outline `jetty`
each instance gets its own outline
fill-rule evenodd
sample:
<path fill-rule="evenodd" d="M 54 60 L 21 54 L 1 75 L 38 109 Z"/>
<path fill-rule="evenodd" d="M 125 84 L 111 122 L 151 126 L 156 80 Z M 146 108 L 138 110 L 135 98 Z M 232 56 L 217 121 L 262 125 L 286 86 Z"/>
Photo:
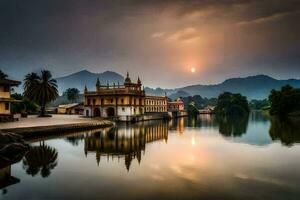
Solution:
<path fill-rule="evenodd" d="M 88 130 L 109 127 L 114 126 L 114 122 L 108 120 L 100 119 L 93 118 L 93 119 L 89 118 L 85 118 L 81 116 L 75 115 L 53 115 L 52 117 L 48 117 L 40 118 L 36 116 L 31 116 L 27 118 L 21 118 L 20 121 L 15 122 L 1 123 L 0 126 L 0 130 L 3 132 L 11 132 L 16 134 L 21 135 L 25 138 L 44 136 L 49 134 L 67 132 Z"/>

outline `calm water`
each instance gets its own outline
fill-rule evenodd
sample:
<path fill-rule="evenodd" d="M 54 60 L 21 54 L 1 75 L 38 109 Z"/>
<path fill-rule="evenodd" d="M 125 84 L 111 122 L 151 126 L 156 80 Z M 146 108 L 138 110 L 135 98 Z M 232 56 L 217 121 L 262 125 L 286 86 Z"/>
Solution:
<path fill-rule="evenodd" d="M 65 135 L 33 141 L 31 150 L 21 161 L 1 170 L 0 176 L 6 175 L 5 179 L 1 178 L 2 193 L 0 198 L 5 199 L 129 199 L 204 199 L 300 199 L 300 144 L 299 123 L 283 122 L 279 120 L 271 120 L 266 116 L 259 113 L 253 113 L 249 118 L 231 119 L 217 119 L 213 117 L 204 115 L 194 118 L 184 118 L 167 122 L 155 121 L 131 125 L 119 125 L 115 128 Z"/>

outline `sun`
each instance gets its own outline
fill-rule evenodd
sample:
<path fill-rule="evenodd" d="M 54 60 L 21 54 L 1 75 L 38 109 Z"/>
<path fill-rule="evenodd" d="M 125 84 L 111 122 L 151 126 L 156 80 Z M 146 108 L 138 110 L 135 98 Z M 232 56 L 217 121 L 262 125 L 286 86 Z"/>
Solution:
<path fill-rule="evenodd" d="M 195 73 L 196 71 L 197 70 L 193 67 L 190 69 L 192 73 Z"/>

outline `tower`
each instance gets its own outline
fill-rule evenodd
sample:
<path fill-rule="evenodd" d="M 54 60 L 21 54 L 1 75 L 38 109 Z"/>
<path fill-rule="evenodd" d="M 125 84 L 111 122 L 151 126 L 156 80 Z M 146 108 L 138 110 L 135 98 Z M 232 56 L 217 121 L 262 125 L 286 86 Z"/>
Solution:
<path fill-rule="evenodd" d="M 99 78 L 97 78 L 96 85 L 96 90 L 98 91 L 100 89 L 101 85 Z"/>
<path fill-rule="evenodd" d="M 125 87 L 129 87 L 131 84 L 131 80 L 129 76 L 129 74 L 127 71 L 127 75 L 125 79 L 124 84 Z"/>

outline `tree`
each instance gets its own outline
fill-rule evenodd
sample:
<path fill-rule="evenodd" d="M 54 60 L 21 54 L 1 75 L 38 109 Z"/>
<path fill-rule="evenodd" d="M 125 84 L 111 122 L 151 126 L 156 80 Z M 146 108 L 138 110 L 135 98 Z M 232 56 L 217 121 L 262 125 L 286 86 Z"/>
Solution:
<path fill-rule="evenodd" d="M 42 70 L 40 75 L 39 75 L 35 73 L 31 73 L 26 75 L 24 81 L 24 96 L 40 105 L 41 109 L 40 112 L 40 116 L 46 116 L 45 113 L 46 104 L 50 102 L 55 100 L 58 96 L 58 92 L 57 87 L 56 80 L 52 78 L 51 72 L 47 70 Z"/>
<path fill-rule="evenodd" d="M 204 98 L 199 95 L 193 95 L 195 96 L 191 96 L 183 97 L 181 98 L 184 103 L 185 107 L 187 108 L 191 102 L 194 102 L 197 109 L 201 109 L 207 106 L 215 106 L 217 102 L 217 99 L 215 98 L 207 99 L 209 98 Z"/>
<path fill-rule="evenodd" d="M 73 103 L 77 101 L 78 101 L 79 97 L 79 90 L 76 88 L 69 88 L 64 92 L 64 96 L 66 96 L 68 100 L 69 101 Z"/>
<path fill-rule="evenodd" d="M 189 102 L 188 109 L 188 114 L 191 115 L 197 115 L 199 112 L 196 106 L 195 102 L 191 102 L 190 104 Z"/>
<path fill-rule="evenodd" d="M 252 108 L 250 109 L 257 110 L 265 110 L 269 108 L 270 106 L 269 101 L 266 99 L 262 99 L 264 100 L 251 100 L 249 104 L 249 106 Z"/>
<path fill-rule="evenodd" d="M 8 75 L 1 71 L 3 70 L 0 70 L 0 71 L 0 79 L 4 79 L 8 77 Z"/>
<path fill-rule="evenodd" d="M 299 112 L 300 110 L 300 89 L 296 89 L 288 85 L 281 87 L 281 90 L 277 91 L 278 90 L 272 90 L 269 96 L 269 100 L 271 105 L 270 114 L 274 115 L 285 116 L 286 116 L 294 112 Z"/>
<path fill-rule="evenodd" d="M 19 103 L 15 103 L 11 105 L 11 112 L 14 113 L 23 113 L 21 112 L 30 113 L 34 113 L 38 110 L 38 106 L 34 102 L 29 100 L 29 99 L 18 93 L 15 93 L 11 95 L 12 98 L 17 100 L 21 100 L 21 102 Z"/>
<path fill-rule="evenodd" d="M 220 94 L 218 98 L 217 105 L 215 109 L 215 110 L 218 114 L 225 115 L 242 115 L 249 114 L 250 109 L 249 108 L 248 102 L 246 97 L 241 95 L 242 94 L 233 94 L 229 92 L 225 92 L 221 94 Z"/>

